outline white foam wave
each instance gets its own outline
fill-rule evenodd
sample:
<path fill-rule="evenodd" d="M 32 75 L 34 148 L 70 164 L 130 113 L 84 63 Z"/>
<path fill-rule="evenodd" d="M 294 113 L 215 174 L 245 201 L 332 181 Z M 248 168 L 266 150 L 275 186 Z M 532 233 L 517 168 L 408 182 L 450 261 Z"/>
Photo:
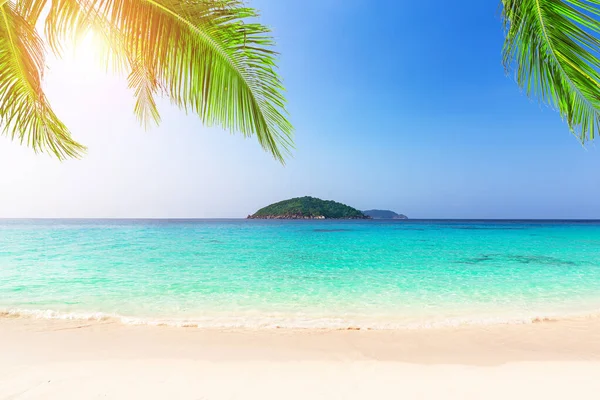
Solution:
<path fill-rule="evenodd" d="M 316 318 L 293 316 L 288 317 L 267 315 L 261 316 L 206 316 L 194 318 L 147 318 L 98 312 L 64 312 L 51 310 L 8 309 L 0 312 L 0 318 L 24 318 L 70 320 L 79 320 L 105 322 L 117 322 L 129 325 L 167 326 L 174 327 L 213 329 L 313 329 L 340 330 L 352 329 L 361 330 L 411 330 L 445 328 L 468 326 L 480 326 L 510 324 L 524 324 L 554 321 L 575 318 L 595 318 L 600 317 L 600 313 L 593 313 L 561 315 L 544 315 L 509 317 L 458 317 L 419 321 L 380 319 L 323 317 Z"/>

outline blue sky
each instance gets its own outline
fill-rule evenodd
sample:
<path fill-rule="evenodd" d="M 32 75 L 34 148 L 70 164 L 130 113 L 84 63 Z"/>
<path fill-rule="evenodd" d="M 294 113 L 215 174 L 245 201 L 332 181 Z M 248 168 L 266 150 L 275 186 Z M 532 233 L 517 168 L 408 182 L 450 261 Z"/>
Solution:
<path fill-rule="evenodd" d="M 292 121 L 296 128 L 296 151 L 284 168 L 262 151 L 256 141 L 202 126 L 197 117 L 187 115 L 161 101 L 162 125 L 147 132 L 140 128 L 132 114 L 133 100 L 123 77 L 107 75 L 92 63 L 90 49 L 77 49 L 77 56 L 52 61 L 45 81 L 50 99 L 77 139 L 90 147 L 84 160 L 61 163 L 44 155 L 38 155 L 3 138 L 0 142 L 0 184 L 4 189 L 0 201 L 0 217 L 242 217 L 271 202 L 295 196 L 309 195 L 337 200 L 361 209 L 386 207 L 414 218 L 600 218 L 600 184 L 593 174 L 600 168 L 600 153 L 593 142 L 582 148 L 556 112 L 523 94 L 501 66 L 502 30 L 498 2 L 466 0 L 458 7 L 450 2 L 425 0 L 415 1 L 302 0 L 252 0 L 249 4 L 261 10 L 262 22 L 274 28 Z"/>

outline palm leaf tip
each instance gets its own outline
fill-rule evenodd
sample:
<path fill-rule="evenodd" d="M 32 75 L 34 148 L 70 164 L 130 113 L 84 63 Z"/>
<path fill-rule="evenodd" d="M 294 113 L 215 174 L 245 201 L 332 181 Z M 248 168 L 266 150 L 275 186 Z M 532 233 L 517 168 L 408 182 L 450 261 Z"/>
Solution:
<path fill-rule="evenodd" d="M 60 159 L 80 156 L 85 148 L 73 140 L 68 130 L 53 112 L 41 87 L 41 79 L 44 66 L 44 53 L 41 40 L 37 35 L 33 24 L 17 12 L 17 5 L 11 2 L 5 2 L 0 8 L 0 124 L 3 134 L 27 144 L 36 151 L 49 152 L 53 153 Z"/>
<path fill-rule="evenodd" d="M 600 50 L 600 24 L 597 19 L 600 14 L 600 2 L 596 0 L 503 0 L 503 17 L 506 35 L 503 51 L 503 61 L 507 71 L 514 69 L 517 83 L 529 95 L 534 95 L 557 110 L 566 121 L 571 131 L 583 143 L 588 140 L 592 140 L 598 135 L 600 126 L 600 61 L 598 57 Z"/>

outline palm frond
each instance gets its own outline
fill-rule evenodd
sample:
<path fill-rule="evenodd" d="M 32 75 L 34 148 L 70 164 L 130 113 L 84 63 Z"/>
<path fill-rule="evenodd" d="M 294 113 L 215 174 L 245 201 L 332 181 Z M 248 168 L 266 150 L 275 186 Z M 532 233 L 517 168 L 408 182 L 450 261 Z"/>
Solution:
<path fill-rule="evenodd" d="M 256 136 L 262 147 L 283 163 L 292 146 L 292 126 L 286 118 L 284 89 L 276 70 L 276 57 L 269 29 L 258 23 L 252 22 L 257 16 L 256 12 L 236 0 L 52 0 L 45 28 L 52 50 L 59 52 L 66 39 L 74 37 L 91 27 L 110 43 L 110 50 L 119 63 L 127 65 L 130 86 L 134 91 L 136 98 L 135 113 L 144 125 L 161 120 L 155 102 L 155 96 L 166 96 L 176 105 L 184 110 L 198 114 L 204 123 L 210 126 L 220 126 L 233 132 L 240 132 L 246 136 Z"/>
<path fill-rule="evenodd" d="M 507 71 L 515 67 L 517 84 L 529 95 L 533 94 L 557 109 L 568 124 L 573 134 L 577 136 L 582 143 L 593 139 L 600 133 L 600 63 L 599 55 L 600 47 L 600 23 L 597 18 L 600 14 L 600 0 L 503 0 L 503 15 L 506 33 L 506 39 L 503 51 L 504 64 Z"/>
<path fill-rule="evenodd" d="M 159 84 L 153 72 L 149 70 L 142 62 L 137 62 L 133 59 L 131 62 L 131 72 L 128 78 L 130 88 L 134 89 L 135 93 L 136 101 L 134 112 L 144 127 L 146 128 L 153 122 L 159 125 L 160 121 L 160 117 L 155 99 L 155 97 L 159 90 Z"/>
<path fill-rule="evenodd" d="M 5 134 L 30 146 L 36 151 L 51 151 L 60 159 L 80 156 L 85 148 L 73 140 L 68 130 L 53 112 L 41 87 L 41 81 L 44 65 L 44 52 L 41 40 L 36 33 L 33 23 L 17 12 L 17 6 L 9 1 L 0 6 L 0 126 Z"/>

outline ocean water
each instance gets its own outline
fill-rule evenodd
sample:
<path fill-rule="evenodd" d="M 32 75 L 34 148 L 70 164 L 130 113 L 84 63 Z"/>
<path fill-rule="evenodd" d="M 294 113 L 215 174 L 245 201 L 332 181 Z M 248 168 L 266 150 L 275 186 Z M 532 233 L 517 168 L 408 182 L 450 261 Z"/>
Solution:
<path fill-rule="evenodd" d="M 536 318 L 564 318 L 572 316 L 600 314 L 600 222 L 518 221 L 332 221 L 184 220 L 0 220 L 0 311 L 5 315 L 26 315 L 44 318 L 116 319 L 130 323 L 209 327 L 288 328 L 339 328 L 356 327 L 378 329 L 417 328 L 453 325 L 530 322 Z"/>

